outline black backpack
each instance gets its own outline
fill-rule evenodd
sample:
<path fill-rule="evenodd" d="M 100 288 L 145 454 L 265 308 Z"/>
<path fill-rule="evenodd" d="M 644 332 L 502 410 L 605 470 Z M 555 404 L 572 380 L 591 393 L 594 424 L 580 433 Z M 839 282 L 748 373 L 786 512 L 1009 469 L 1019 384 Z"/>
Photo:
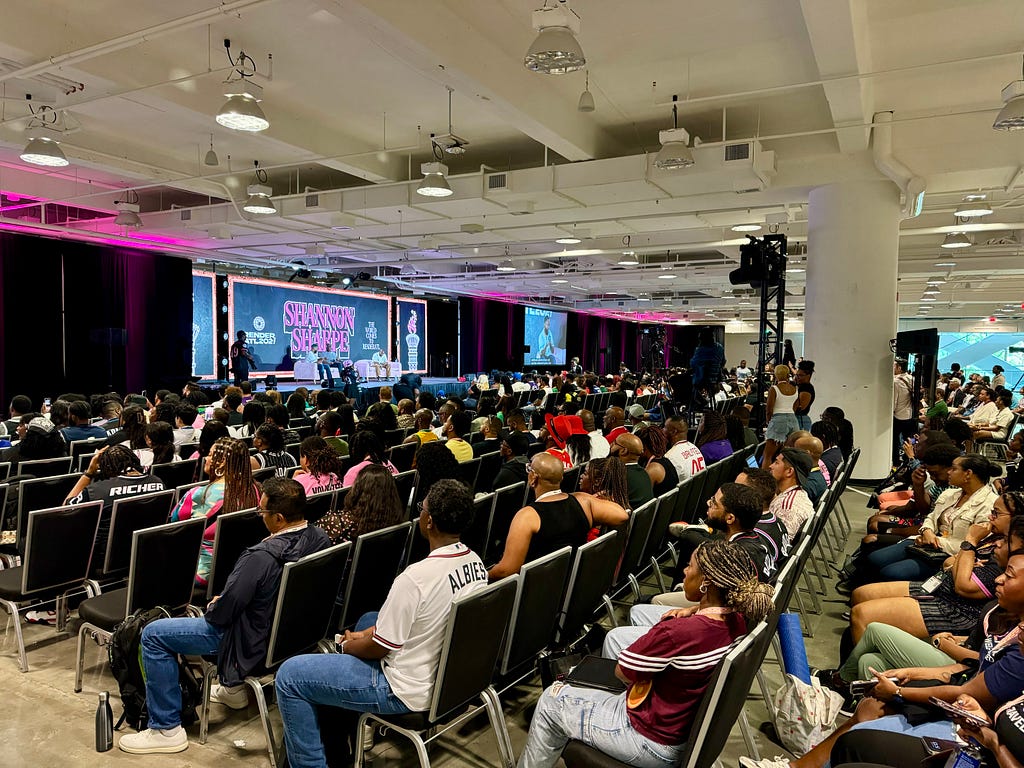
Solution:
<path fill-rule="evenodd" d="M 116 626 L 108 644 L 108 656 L 112 673 L 118 684 L 123 711 L 114 728 L 119 730 L 123 722 L 138 731 L 148 728 L 148 715 L 142 658 L 141 635 L 145 626 L 157 619 L 169 617 L 168 611 L 161 607 L 136 611 Z M 201 699 L 201 684 L 195 675 L 183 661 L 179 660 L 179 683 L 181 690 L 181 724 L 187 727 L 197 720 L 196 711 Z"/>

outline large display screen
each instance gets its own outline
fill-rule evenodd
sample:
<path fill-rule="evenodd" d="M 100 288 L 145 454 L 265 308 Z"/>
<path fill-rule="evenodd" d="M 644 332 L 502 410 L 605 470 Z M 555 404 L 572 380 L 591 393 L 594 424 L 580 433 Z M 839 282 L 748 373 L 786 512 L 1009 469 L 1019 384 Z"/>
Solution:
<path fill-rule="evenodd" d="M 193 310 L 191 370 L 193 376 L 204 378 L 216 378 L 216 315 L 214 311 L 215 303 L 215 277 L 212 273 L 192 272 L 192 296 Z"/>
<path fill-rule="evenodd" d="M 526 306 L 525 311 L 524 338 L 524 367 L 561 366 L 566 364 L 566 335 L 567 313 Z"/>
<path fill-rule="evenodd" d="M 229 284 L 229 334 L 233 343 L 239 330 L 246 331 L 249 350 L 257 363 L 252 375 L 277 371 L 292 371 L 295 360 L 305 358 L 315 344 L 320 354 L 339 361 L 368 359 L 381 348 L 391 360 L 391 322 L 390 299 L 358 292 L 294 285 L 279 281 L 231 277 Z"/>
<path fill-rule="evenodd" d="M 940 372 L 948 372 L 952 363 L 959 363 L 966 376 L 975 373 L 994 378 L 992 368 L 997 365 L 1003 368 L 1007 387 L 1017 393 L 1024 384 L 1024 333 L 1018 332 L 984 332 L 962 333 L 940 332 L 937 364 Z"/>
<path fill-rule="evenodd" d="M 397 299 L 397 325 L 398 359 L 404 372 L 427 373 L 426 351 L 426 341 L 427 335 L 426 316 L 427 304 L 425 300 L 405 299 Z"/>

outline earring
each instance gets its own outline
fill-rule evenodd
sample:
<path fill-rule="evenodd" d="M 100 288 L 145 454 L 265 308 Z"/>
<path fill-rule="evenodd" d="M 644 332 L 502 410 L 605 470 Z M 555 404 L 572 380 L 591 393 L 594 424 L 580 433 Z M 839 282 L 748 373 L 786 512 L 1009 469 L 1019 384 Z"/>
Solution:
<path fill-rule="evenodd" d="M 699 588 L 700 593 L 702 594 L 706 594 L 708 590 L 708 587 L 707 582 L 702 582 Z"/>

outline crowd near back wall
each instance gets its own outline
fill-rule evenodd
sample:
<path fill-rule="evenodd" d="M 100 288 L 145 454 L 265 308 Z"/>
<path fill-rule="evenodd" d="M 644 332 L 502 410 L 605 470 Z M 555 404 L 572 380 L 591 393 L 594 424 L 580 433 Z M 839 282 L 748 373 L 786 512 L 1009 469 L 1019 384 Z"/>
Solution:
<path fill-rule="evenodd" d="M 110 386 L 122 393 L 165 385 L 180 388 L 190 369 L 192 308 L 191 303 L 191 263 L 186 259 L 145 251 L 5 233 L 0 233 L 0 358 L 3 368 L 0 378 L 0 402 L 6 405 L 14 394 L 28 394 L 38 409 L 42 397 L 69 391 L 90 393 L 103 391 Z"/>

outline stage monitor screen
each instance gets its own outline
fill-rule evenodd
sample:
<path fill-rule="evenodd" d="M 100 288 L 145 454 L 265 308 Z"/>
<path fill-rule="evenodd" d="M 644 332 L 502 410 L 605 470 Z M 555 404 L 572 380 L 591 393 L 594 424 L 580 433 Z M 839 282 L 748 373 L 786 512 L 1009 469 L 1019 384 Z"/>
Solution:
<path fill-rule="evenodd" d="M 210 379 L 216 378 L 216 345 L 215 340 L 216 328 L 214 307 L 216 303 L 215 298 L 215 276 L 210 272 L 194 272 L 192 274 L 192 292 L 193 310 L 191 371 L 193 376 Z"/>
<path fill-rule="evenodd" d="M 566 335 L 567 313 L 531 307 L 525 307 L 524 341 L 524 368 L 562 366 L 566 365 Z"/>
<path fill-rule="evenodd" d="M 404 372 L 427 373 L 426 355 L 426 338 L 427 334 L 426 319 L 427 302 L 423 300 L 398 298 L 397 303 L 397 323 L 398 359 Z"/>
<path fill-rule="evenodd" d="M 330 360 L 345 361 L 369 360 L 378 349 L 383 349 L 388 358 L 392 360 L 390 339 L 391 311 L 389 298 L 351 291 L 337 290 L 250 278 L 231 278 L 229 285 L 230 338 L 233 342 L 239 330 L 246 331 L 249 350 L 257 362 L 252 375 L 294 370 L 294 361 L 307 358 L 315 344 L 318 353 Z"/>

